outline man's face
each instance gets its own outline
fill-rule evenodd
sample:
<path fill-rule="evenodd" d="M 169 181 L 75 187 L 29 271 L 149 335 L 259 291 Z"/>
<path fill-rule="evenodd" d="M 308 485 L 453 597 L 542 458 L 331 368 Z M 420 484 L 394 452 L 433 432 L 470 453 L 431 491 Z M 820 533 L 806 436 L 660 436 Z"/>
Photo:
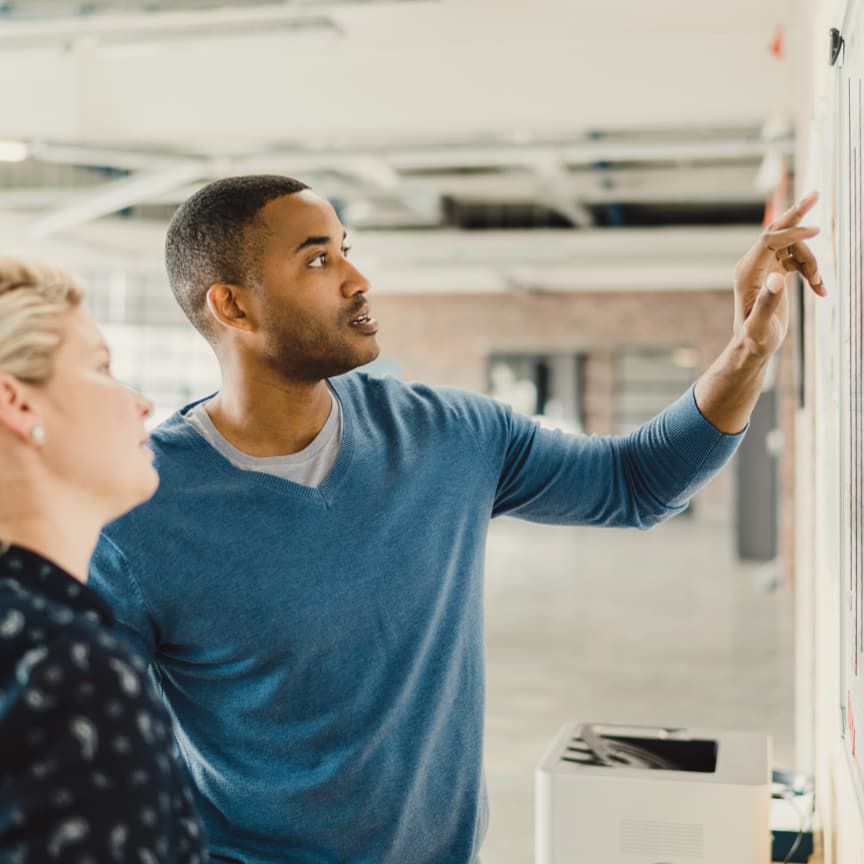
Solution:
<path fill-rule="evenodd" d="M 313 192 L 304 191 L 270 201 L 259 214 L 266 227 L 259 267 L 261 290 L 256 294 L 263 360 L 287 376 L 301 380 L 316 381 L 341 374 L 375 359 L 380 350 L 375 337 L 379 325 L 371 316 L 365 294 L 371 286 L 349 259 L 346 233 L 332 206 Z"/>

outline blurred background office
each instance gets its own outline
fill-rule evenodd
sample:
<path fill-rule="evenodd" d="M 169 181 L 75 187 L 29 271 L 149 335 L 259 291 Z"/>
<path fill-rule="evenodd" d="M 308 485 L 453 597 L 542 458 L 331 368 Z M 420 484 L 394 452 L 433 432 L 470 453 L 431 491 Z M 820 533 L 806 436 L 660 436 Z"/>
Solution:
<path fill-rule="evenodd" d="M 115 373 L 156 401 L 156 420 L 218 386 L 218 369 L 209 348 L 183 317 L 168 288 L 161 253 L 166 225 L 178 203 L 211 179 L 231 174 L 282 173 L 298 177 L 332 200 L 349 230 L 356 260 L 374 285 L 369 301 L 381 325 L 382 354 L 371 371 L 484 391 L 551 426 L 591 434 L 626 433 L 680 396 L 731 337 L 733 267 L 768 218 L 820 175 L 802 165 L 819 96 L 817 78 L 827 66 L 828 26 L 841 26 L 846 0 L 655 0 L 533 0 L 325 0 L 205 2 L 201 0 L 4 0 L 0 10 L 0 247 L 52 260 L 81 274 L 115 355 Z M 814 770 L 820 755 L 815 717 L 813 596 L 798 593 L 802 526 L 796 507 L 796 433 L 805 409 L 805 301 L 795 286 L 791 334 L 770 375 L 747 440 L 732 466 L 695 498 L 688 512 L 650 532 L 555 529 L 501 520 L 490 531 L 487 580 L 488 707 L 487 764 L 492 813 L 483 864 L 516 864 L 532 857 L 533 767 L 558 726 L 568 720 L 742 728 L 772 733 L 777 763 Z"/>

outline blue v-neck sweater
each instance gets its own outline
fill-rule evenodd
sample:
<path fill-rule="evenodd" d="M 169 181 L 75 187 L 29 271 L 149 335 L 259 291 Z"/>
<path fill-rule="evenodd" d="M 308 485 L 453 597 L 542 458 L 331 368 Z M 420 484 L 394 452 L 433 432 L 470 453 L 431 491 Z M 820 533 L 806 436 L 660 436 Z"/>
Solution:
<path fill-rule="evenodd" d="M 482 773 L 484 682 L 482 591 L 485 541 L 490 517 L 507 514 L 545 523 L 648 527 L 678 510 L 728 460 L 742 437 L 721 434 L 699 414 L 692 390 L 647 425 L 622 438 L 574 436 L 546 431 L 497 402 L 478 395 L 350 373 L 331 382 L 345 414 L 342 447 L 332 472 L 318 489 L 233 467 L 177 413 L 151 436 L 162 485 L 153 499 L 106 528 L 94 558 L 92 581 L 149 658 L 173 717 L 179 744 L 197 788 L 197 799 L 213 852 L 246 862 L 434 864 L 466 864 L 475 860 L 488 822 Z"/>

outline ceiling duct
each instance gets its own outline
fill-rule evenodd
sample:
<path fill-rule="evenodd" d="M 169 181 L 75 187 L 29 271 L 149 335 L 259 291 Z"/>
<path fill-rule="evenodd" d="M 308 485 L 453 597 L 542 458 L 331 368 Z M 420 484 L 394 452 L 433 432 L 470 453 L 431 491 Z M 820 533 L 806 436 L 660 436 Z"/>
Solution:
<path fill-rule="evenodd" d="M 217 0 L 85 0 L 10 0 L 6 0 L 0 4 L 0 21 L 23 22 L 68 20 L 79 18 L 92 19 L 124 15 L 156 15 L 171 12 L 210 12 L 228 9 L 234 9 L 247 11 L 255 9 L 300 9 L 314 7 L 357 5 L 370 5 L 383 0 L 232 0 L 228 3 Z M 433 2 L 433 0 L 386 0 L 390 2 Z"/>

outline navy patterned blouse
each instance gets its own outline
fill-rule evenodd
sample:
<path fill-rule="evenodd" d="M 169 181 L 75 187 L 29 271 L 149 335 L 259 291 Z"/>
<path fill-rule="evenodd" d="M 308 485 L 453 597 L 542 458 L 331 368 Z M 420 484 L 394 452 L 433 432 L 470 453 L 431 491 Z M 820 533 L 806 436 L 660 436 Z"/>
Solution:
<path fill-rule="evenodd" d="M 207 860 L 202 831 L 183 768 L 175 751 L 170 718 L 150 682 L 145 663 L 122 638 L 112 633 L 113 615 L 95 592 L 49 561 L 26 548 L 0 546 L 0 860 L 14 864 L 58 861 L 80 864 L 119 862 L 198 864 Z"/>

